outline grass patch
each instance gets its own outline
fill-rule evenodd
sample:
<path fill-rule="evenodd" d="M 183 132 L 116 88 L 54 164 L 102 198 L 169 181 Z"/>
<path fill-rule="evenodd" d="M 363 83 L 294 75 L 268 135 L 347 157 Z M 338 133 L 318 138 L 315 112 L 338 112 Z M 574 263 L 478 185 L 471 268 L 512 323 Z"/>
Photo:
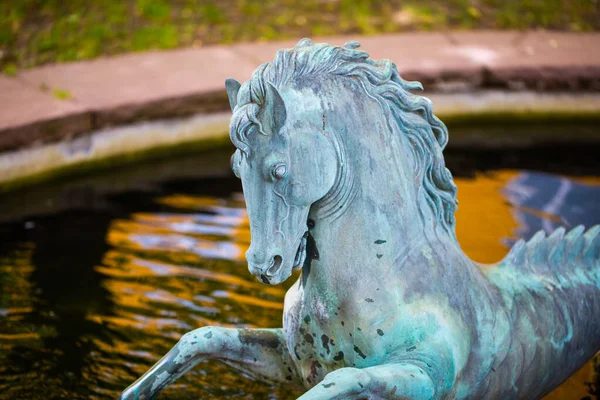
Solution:
<path fill-rule="evenodd" d="M 18 70 L 17 66 L 13 63 L 8 63 L 3 66 L 2 71 L 4 74 L 10 77 L 16 76 Z"/>
<path fill-rule="evenodd" d="M 60 100 L 68 100 L 73 98 L 73 96 L 71 92 L 67 90 L 64 90 L 56 88 L 52 90 L 52 93 L 54 97 Z"/>
<path fill-rule="evenodd" d="M 109 0 L 2 0 L 0 4 L 0 70 L 9 75 L 20 69 L 48 63 L 80 60 L 132 51 L 139 51 L 246 41 L 261 41 L 321 35 L 348 34 L 374 34 L 390 32 L 460 29 L 547 29 L 577 31 L 600 30 L 600 0 L 317 0 Z"/>

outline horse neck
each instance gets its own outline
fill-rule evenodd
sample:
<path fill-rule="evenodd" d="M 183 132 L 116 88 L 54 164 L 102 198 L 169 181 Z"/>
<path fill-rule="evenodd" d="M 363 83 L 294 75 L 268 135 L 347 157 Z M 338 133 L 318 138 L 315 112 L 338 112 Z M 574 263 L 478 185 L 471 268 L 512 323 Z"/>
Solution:
<path fill-rule="evenodd" d="M 321 262 L 326 270 L 319 273 L 332 275 L 331 279 L 339 279 L 338 272 L 333 271 L 337 265 L 348 273 L 348 268 L 363 268 L 372 262 L 375 254 L 388 257 L 392 262 L 386 263 L 390 268 L 394 268 L 414 250 L 429 248 L 435 253 L 444 252 L 444 257 L 462 262 L 467 260 L 454 237 L 436 227 L 433 211 L 423 202 L 419 203 L 417 189 L 421 183 L 415 180 L 413 155 L 408 148 L 409 142 L 400 132 L 390 131 L 384 115 L 371 112 L 361 114 L 374 116 L 373 120 L 363 124 L 352 123 L 345 126 L 364 127 L 360 132 L 341 129 L 331 138 L 339 154 L 339 171 L 337 181 L 329 195 L 314 205 L 311 211 L 311 218 L 318 222 L 313 234 Z"/>

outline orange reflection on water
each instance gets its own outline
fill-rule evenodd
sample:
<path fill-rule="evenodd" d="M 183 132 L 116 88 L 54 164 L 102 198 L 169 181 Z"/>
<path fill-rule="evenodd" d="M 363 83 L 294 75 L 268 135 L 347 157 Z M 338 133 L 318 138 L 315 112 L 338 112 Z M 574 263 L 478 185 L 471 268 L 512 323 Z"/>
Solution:
<path fill-rule="evenodd" d="M 205 325 L 271 327 L 280 325 L 285 288 L 265 286 L 248 273 L 243 254 L 249 245 L 250 233 L 244 204 L 239 198 L 227 199 L 174 195 L 158 199 L 159 203 L 167 205 L 173 210 L 159 213 L 134 213 L 127 219 L 112 221 L 107 234 L 107 240 L 112 249 L 105 253 L 102 263 L 94 269 L 106 277 L 102 284 L 110 294 L 115 307 L 114 315 L 89 315 L 87 319 L 110 326 L 113 331 L 129 332 L 132 336 L 142 336 L 144 341 L 120 342 L 119 356 L 131 360 L 139 376 L 150 364 L 147 359 L 155 360 L 163 353 L 185 332 Z M 233 390 L 236 386 L 252 390 L 254 383 L 243 380 L 230 386 Z M 213 363 L 204 365 L 204 370 L 213 372 L 221 367 Z M 99 342 L 98 346 L 109 352 L 111 346 Z M 136 360 L 142 353 L 144 360 Z M 191 375 L 183 379 L 193 379 Z"/>
<path fill-rule="evenodd" d="M 254 306 L 262 308 L 268 308 L 280 310 L 283 310 L 283 303 L 265 300 L 262 299 L 240 294 L 233 292 L 222 292 L 222 295 L 218 297 L 220 297 L 229 299 L 238 303 L 250 306 Z"/>
<path fill-rule="evenodd" d="M 174 195 L 156 200 L 157 202 L 167 204 L 174 208 L 198 212 L 193 214 L 189 213 L 141 213 L 133 214 L 130 220 L 113 221 L 107 240 L 111 244 L 136 250 L 158 252 L 168 256 L 174 263 L 196 264 L 207 258 L 216 259 L 243 260 L 245 251 L 249 243 L 249 234 L 247 216 L 242 204 L 234 200 L 228 201 L 212 198 Z"/>
<path fill-rule="evenodd" d="M 39 333 L 34 332 L 31 332 L 27 333 L 5 334 L 0 334 L 0 340 L 14 340 L 33 339 L 39 339 L 40 336 Z"/>
<path fill-rule="evenodd" d="M 119 278 L 165 277 L 174 278 L 171 282 L 177 286 L 177 282 L 189 281 L 209 281 L 226 285 L 234 289 L 245 289 L 247 290 L 256 289 L 268 294 L 276 296 L 282 296 L 286 293 L 283 288 L 276 286 L 264 286 L 248 273 L 244 278 L 239 276 L 230 274 L 225 272 L 219 272 L 197 266 L 173 265 L 158 261 L 141 258 L 137 258 L 131 255 L 113 251 L 107 252 L 102 266 L 96 267 L 96 270 L 108 276 Z M 234 273 L 245 272 L 237 266 Z"/>
<path fill-rule="evenodd" d="M 165 196 L 157 199 L 154 201 L 160 204 L 168 205 L 174 208 L 192 210 L 197 210 L 212 206 L 217 206 L 221 203 L 221 199 L 213 197 L 205 196 L 195 196 L 179 194 L 172 194 L 174 195 Z"/>
<path fill-rule="evenodd" d="M 502 171 L 486 174 L 478 174 L 474 179 L 460 178 L 455 179 L 458 189 L 458 195 L 459 205 L 456 214 L 456 231 L 458 240 L 464 252 L 475 261 L 482 263 L 491 263 L 499 261 L 506 255 L 508 247 L 502 242 L 502 238 L 513 238 L 518 225 L 512 214 L 510 205 L 501 194 L 502 189 L 510 179 L 517 175 L 517 171 Z"/>
<path fill-rule="evenodd" d="M 4 346 L 2 341 L 10 342 L 15 339 L 21 340 L 28 339 L 39 339 L 40 334 L 36 332 L 31 332 L 31 327 L 22 324 L 23 318 L 34 310 L 33 302 L 35 297 L 33 293 L 35 289 L 30 280 L 30 275 L 34 272 L 35 267 L 32 263 L 32 258 L 35 247 L 35 243 L 25 242 L 19 244 L 18 248 L 14 250 L 10 256 L 0 260 L 0 276 L 7 285 L 2 285 L 2 291 L 0 294 L 3 303 L 11 306 L 4 308 L 0 308 L 0 320 L 2 327 L 2 332 L 0 332 L 0 347 Z M 2 372 L 2 357 L 0 354 L 0 372 Z"/>

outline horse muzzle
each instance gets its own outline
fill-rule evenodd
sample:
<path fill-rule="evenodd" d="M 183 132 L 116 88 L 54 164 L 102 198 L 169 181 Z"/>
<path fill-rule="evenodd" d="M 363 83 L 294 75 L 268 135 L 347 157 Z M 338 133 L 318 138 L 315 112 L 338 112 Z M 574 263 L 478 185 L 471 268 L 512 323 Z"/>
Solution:
<path fill-rule="evenodd" d="M 266 284 L 275 285 L 285 281 L 291 274 L 292 270 L 300 269 L 306 260 L 306 248 L 308 232 L 307 230 L 299 240 L 295 241 L 294 252 L 287 252 L 294 256 L 286 255 L 285 252 L 277 250 L 272 251 L 269 256 L 262 255 L 260 251 L 256 251 L 251 247 L 246 254 L 249 271 L 254 275 L 262 282 Z"/>
<path fill-rule="evenodd" d="M 276 284 L 272 281 L 281 273 L 283 262 L 282 252 L 277 250 L 273 251 L 268 257 L 264 252 L 258 251 L 254 251 L 251 247 L 246 254 L 246 259 L 247 257 L 249 271 L 261 281 L 267 284 Z"/>

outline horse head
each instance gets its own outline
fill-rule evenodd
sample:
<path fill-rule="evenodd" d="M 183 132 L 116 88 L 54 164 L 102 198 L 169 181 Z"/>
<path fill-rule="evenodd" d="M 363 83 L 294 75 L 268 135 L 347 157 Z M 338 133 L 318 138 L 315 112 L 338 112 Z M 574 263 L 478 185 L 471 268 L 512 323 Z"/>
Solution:
<path fill-rule="evenodd" d="M 246 255 L 250 272 L 265 283 L 274 285 L 282 282 L 290 276 L 293 270 L 301 268 L 306 260 L 308 230 L 310 226 L 308 218 L 311 205 L 325 196 L 334 185 L 337 169 L 336 151 L 330 141 L 306 121 L 315 120 L 299 117 L 316 110 L 307 110 L 297 104 L 290 110 L 276 87 L 268 82 L 260 88 L 248 88 L 231 79 L 227 79 L 226 86 L 234 115 L 230 127 L 230 136 L 237 149 L 232 157 L 232 168 L 236 176 L 241 179 L 250 223 L 251 243 Z M 262 90 L 260 104 L 250 101 L 238 107 L 238 97 L 247 97 L 250 90 Z"/>

